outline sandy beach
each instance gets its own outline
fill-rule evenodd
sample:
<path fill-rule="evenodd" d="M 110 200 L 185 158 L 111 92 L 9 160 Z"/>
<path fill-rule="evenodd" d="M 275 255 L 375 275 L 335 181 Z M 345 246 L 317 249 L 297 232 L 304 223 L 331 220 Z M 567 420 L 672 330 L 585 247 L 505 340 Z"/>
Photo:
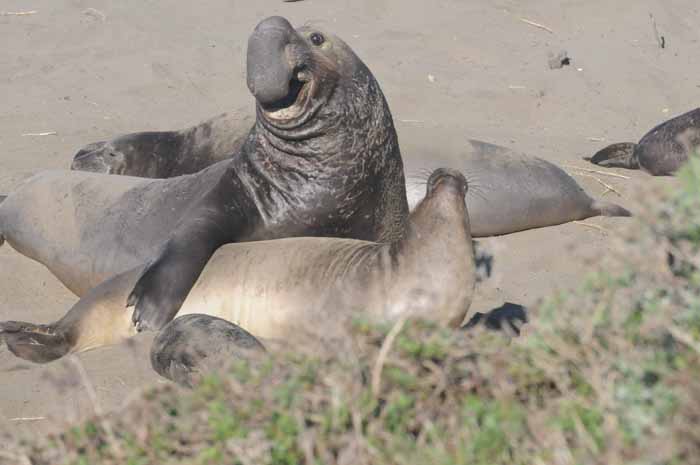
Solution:
<path fill-rule="evenodd" d="M 343 38 L 374 72 L 391 107 L 404 158 L 430 157 L 430 149 L 444 139 L 476 138 L 549 160 L 567 169 L 592 197 L 603 197 L 634 210 L 642 185 L 675 183 L 674 178 L 655 178 L 636 171 L 608 170 L 625 178 L 577 170 L 573 167 L 596 168 L 580 159 L 613 142 L 636 141 L 656 124 L 698 106 L 700 99 L 700 3 L 695 0 L 558 0 L 437 0 L 433 2 L 410 0 L 305 0 L 300 2 L 224 0 L 176 3 L 163 1 L 5 0 L 0 8 L 0 96 L 0 194 L 9 193 L 23 178 L 45 169 L 68 169 L 75 152 L 86 144 L 134 131 L 180 129 L 225 111 L 251 112 L 254 102 L 245 85 L 246 39 L 259 20 L 272 15 L 286 16 L 294 25 L 317 24 Z M 160 381 L 148 362 L 149 336 L 144 334 L 129 344 L 99 349 L 47 365 L 32 365 L 0 348 L 0 430 L 36 433 L 91 415 L 95 408 L 107 411 L 119 407 L 142 386 Z M 588 261 L 609 253 L 609 236 L 628 220 L 624 218 L 593 218 L 583 222 L 534 230 L 481 241 L 494 255 L 494 275 L 479 287 L 471 312 L 484 312 L 507 301 L 529 306 L 552 291 L 576 286 L 586 273 Z M 44 268 L 6 245 L 0 248 L 0 320 L 21 320 L 46 323 L 59 318 L 78 299 Z M 549 56 L 565 51 L 571 63 L 557 70 L 548 66 Z M 75 364 L 83 367 L 97 400 L 90 400 Z"/>

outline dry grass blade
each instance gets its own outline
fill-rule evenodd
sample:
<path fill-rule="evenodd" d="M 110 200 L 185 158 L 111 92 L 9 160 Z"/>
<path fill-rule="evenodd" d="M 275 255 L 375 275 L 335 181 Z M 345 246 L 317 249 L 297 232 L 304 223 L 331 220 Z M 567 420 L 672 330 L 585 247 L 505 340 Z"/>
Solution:
<path fill-rule="evenodd" d="M 36 10 L 29 10 L 31 11 L 26 11 L 6 12 L 0 12 L 0 16 L 24 16 L 36 14 L 39 12 Z"/>
<path fill-rule="evenodd" d="M 19 422 L 20 421 L 39 421 L 48 419 L 45 417 L 15 417 L 17 418 L 12 418 L 8 420 L 11 421 L 15 421 Z"/>
<path fill-rule="evenodd" d="M 619 191 L 618 191 L 612 186 L 606 183 L 596 176 L 592 175 L 593 174 L 577 173 L 569 173 L 578 176 L 593 178 L 595 180 L 607 189 L 606 190 L 602 195 L 604 195 L 609 192 L 613 192 L 619 196 L 621 197 L 621 195 Z"/>
<path fill-rule="evenodd" d="M 402 316 L 394 325 L 385 338 L 380 349 L 378 356 L 372 371 L 372 392 L 375 397 L 378 397 L 381 387 L 381 375 L 383 367 L 394 340 L 398 336 L 406 321 L 406 317 Z"/>
<path fill-rule="evenodd" d="M 591 169 L 570 165 L 563 165 L 565 168 L 578 170 L 586 172 L 599 174 L 618 178 L 625 179 L 630 179 L 630 177 L 622 175 L 615 173 L 611 173 L 603 171 Z"/>
<path fill-rule="evenodd" d="M 116 439 L 116 437 L 110 423 L 105 417 L 97 396 L 96 391 L 90 380 L 84 367 L 80 361 L 76 356 L 73 355 L 69 357 L 70 362 L 74 365 L 86 390 L 89 399 L 93 407 L 94 412 L 101 418 L 101 424 L 104 429 L 108 439 L 112 447 L 119 455 L 123 456 L 120 444 Z"/>
<path fill-rule="evenodd" d="M 660 48 L 665 48 L 665 38 L 659 34 L 659 33 L 655 19 L 653 15 L 654 14 L 649 13 L 651 23 L 654 35 L 657 42 Z"/>
<path fill-rule="evenodd" d="M 23 133 L 22 136 L 44 136 L 57 135 L 57 132 L 53 131 L 47 131 L 49 132 L 33 133 Z"/>
<path fill-rule="evenodd" d="M 668 329 L 671 335 L 676 339 L 695 351 L 700 355 L 700 343 L 694 340 L 692 336 L 677 326 L 675 325 L 669 325 Z"/>
<path fill-rule="evenodd" d="M 606 234 L 610 231 L 600 226 L 594 224 L 578 221 L 572 221 L 572 223 L 593 229 L 599 230 L 601 233 Z"/>
<path fill-rule="evenodd" d="M 542 24 L 529 20 L 525 18 L 519 18 L 519 20 L 525 23 L 544 30 L 548 32 L 553 34 L 554 32 L 553 30 L 546 26 Z"/>

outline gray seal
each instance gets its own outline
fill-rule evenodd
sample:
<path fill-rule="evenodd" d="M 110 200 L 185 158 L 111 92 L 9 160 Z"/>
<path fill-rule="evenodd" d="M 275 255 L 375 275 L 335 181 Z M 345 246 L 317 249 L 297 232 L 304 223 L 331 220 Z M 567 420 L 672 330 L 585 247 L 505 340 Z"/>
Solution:
<path fill-rule="evenodd" d="M 640 169 L 652 175 L 659 176 L 666 176 L 675 174 L 685 163 L 692 154 L 697 153 L 700 148 L 700 107 L 673 118 L 658 125 L 645 134 L 638 143 L 616 143 L 608 146 L 599 151 L 591 157 L 584 157 L 585 160 L 604 167 L 614 167 L 632 169 Z"/>

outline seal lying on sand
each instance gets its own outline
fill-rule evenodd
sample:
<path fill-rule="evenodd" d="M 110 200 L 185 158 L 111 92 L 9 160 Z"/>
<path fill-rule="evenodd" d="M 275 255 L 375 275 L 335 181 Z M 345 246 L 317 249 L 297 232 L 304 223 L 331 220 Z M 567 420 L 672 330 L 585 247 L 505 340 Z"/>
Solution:
<path fill-rule="evenodd" d="M 573 178 L 556 165 L 545 160 L 520 154 L 503 147 L 475 140 L 467 140 L 465 145 L 460 141 L 454 143 L 450 150 L 429 158 L 404 157 L 407 182 L 407 196 L 411 209 L 421 197 L 420 179 L 425 177 L 424 173 L 441 166 L 457 169 L 464 173 L 470 184 L 467 199 L 473 238 L 506 234 L 536 228 L 561 224 L 600 215 L 609 216 L 631 216 L 629 211 L 613 203 L 591 198 Z"/>
<path fill-rule="evenodd" d="M 356 311 L 363 311 L 378 319 L 392 321 L 404 315 L 415 315 L 449 326 L 458 326 L 464 321 L 473 296 L 475 271 L 468 212 L 464 200 L 467 182 L 458 171 L 442 169 L 434 172 L 427 182 L 426 196 L 409 216 L 405 237 L 389 244 L 338 238 L 307 237 L 229 244 L 217 249 L 179 311 L 178 316 L 196 313 L 221 318 L 236 324 L 257 338 L 287 342 L 303 339 L 307 327 L 320 324 L 325 317 L 335 321 Z M 11 351 L 18 356 L 36 362 L 48 362 L 69 353 L 117 343 L 135 334 L 136 329 L 123 303 L 143 268 L 138 267 L 106 281 L 90 291 L 59 321 L 48 326 L 14 321 L 0 324 L 0 333 Z M 177 334 L 159 336 L 163 349 L 157 359 L 160 373 L 171 373 L 170 362 L 177 351 L 170 344 L 182 344 L 182 326 L 178 324 Z"/>
<path fill-rule="evenodd" d="M 700 107 L 658 125 L 643 136 L 639 143 L 619 143 L 613 144 L 601 150 L 591 157 L 584 157 L 584 159 L 598 165 L 606 167 L 617 167 L 631 169 L 640 169 L 657 176 L 674 174 L 687 160 L 689 156 L 700 149 Z"/>
<path fill-rule="evenodd" d="M 71 171 L 49 172 L 34 176 L 0 204 L 0 233 L 16 250 L 46 265 L 67 287 L 79 296 L 106 279 L 149 262 L 128 298 L 128 304 L 137 306 L 132 316 L 141 329 L 158 329 L 173 318 L 213 252 L 225 243 L 297 236 L 347 237 L 375 241 L 393 241 L 403 234 L 408 213 L 403 167 L 394 126 L 384 96 L 370 71 L 340 39 L 305 27 L 295 31 L 284 18 L 272 17 L 259 23 L 248 42 L 248 86 L 257 100 L 257 120 L 240 152 L 195 174 L 159 180 Z"/>
<path fill-rule="evenodd" d="M 166 178 L 195 173 L 219 161 L 230 158 L 242 148 L 255 122 L 255 118 L 243 110 L 217 116 L 192 127 L 178 131 L 142 132 L 120 136 L 111 140 L 93 143 L 80 150 L 75 156 L 71 166 L 72 170 L 152 178 Z"/>

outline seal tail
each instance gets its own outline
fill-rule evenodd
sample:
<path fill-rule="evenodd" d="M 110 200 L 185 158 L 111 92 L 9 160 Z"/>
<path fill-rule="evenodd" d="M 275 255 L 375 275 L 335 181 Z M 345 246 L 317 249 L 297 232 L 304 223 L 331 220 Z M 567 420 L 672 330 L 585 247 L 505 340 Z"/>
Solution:
<path fill-rule="evenodd" d="M 7 345 L 9 350 L 15 355 L 20 358 L 37 363 L 46 363 L 60 358 L 69 352 L 70 345 L 63 334 L 59 333 L 53 329 L 52 325 L 38 325 L 30 323 L 17 321 L 8 321 L 4 322 L 0 322 L 0 341 L 4 341 Z"/>
<path fill-rule="evenodd" d="M 583 157 L 583 159 L 597 165 L 605 167 L 616 167 L 630 169 L 640 169 L 639 165 L 634 153 L 637 144 L 631 143 L 618 143 L 607 146 L 590 157 Z"/>
<path fill-rule="evenodd" d="M 611 217 L 628 217 L 633 216 L 631 212 L 623 207 L 613 203 L 600 200 L 594 200 L 591 206 L 592 210 L 599 215 Z"/>

